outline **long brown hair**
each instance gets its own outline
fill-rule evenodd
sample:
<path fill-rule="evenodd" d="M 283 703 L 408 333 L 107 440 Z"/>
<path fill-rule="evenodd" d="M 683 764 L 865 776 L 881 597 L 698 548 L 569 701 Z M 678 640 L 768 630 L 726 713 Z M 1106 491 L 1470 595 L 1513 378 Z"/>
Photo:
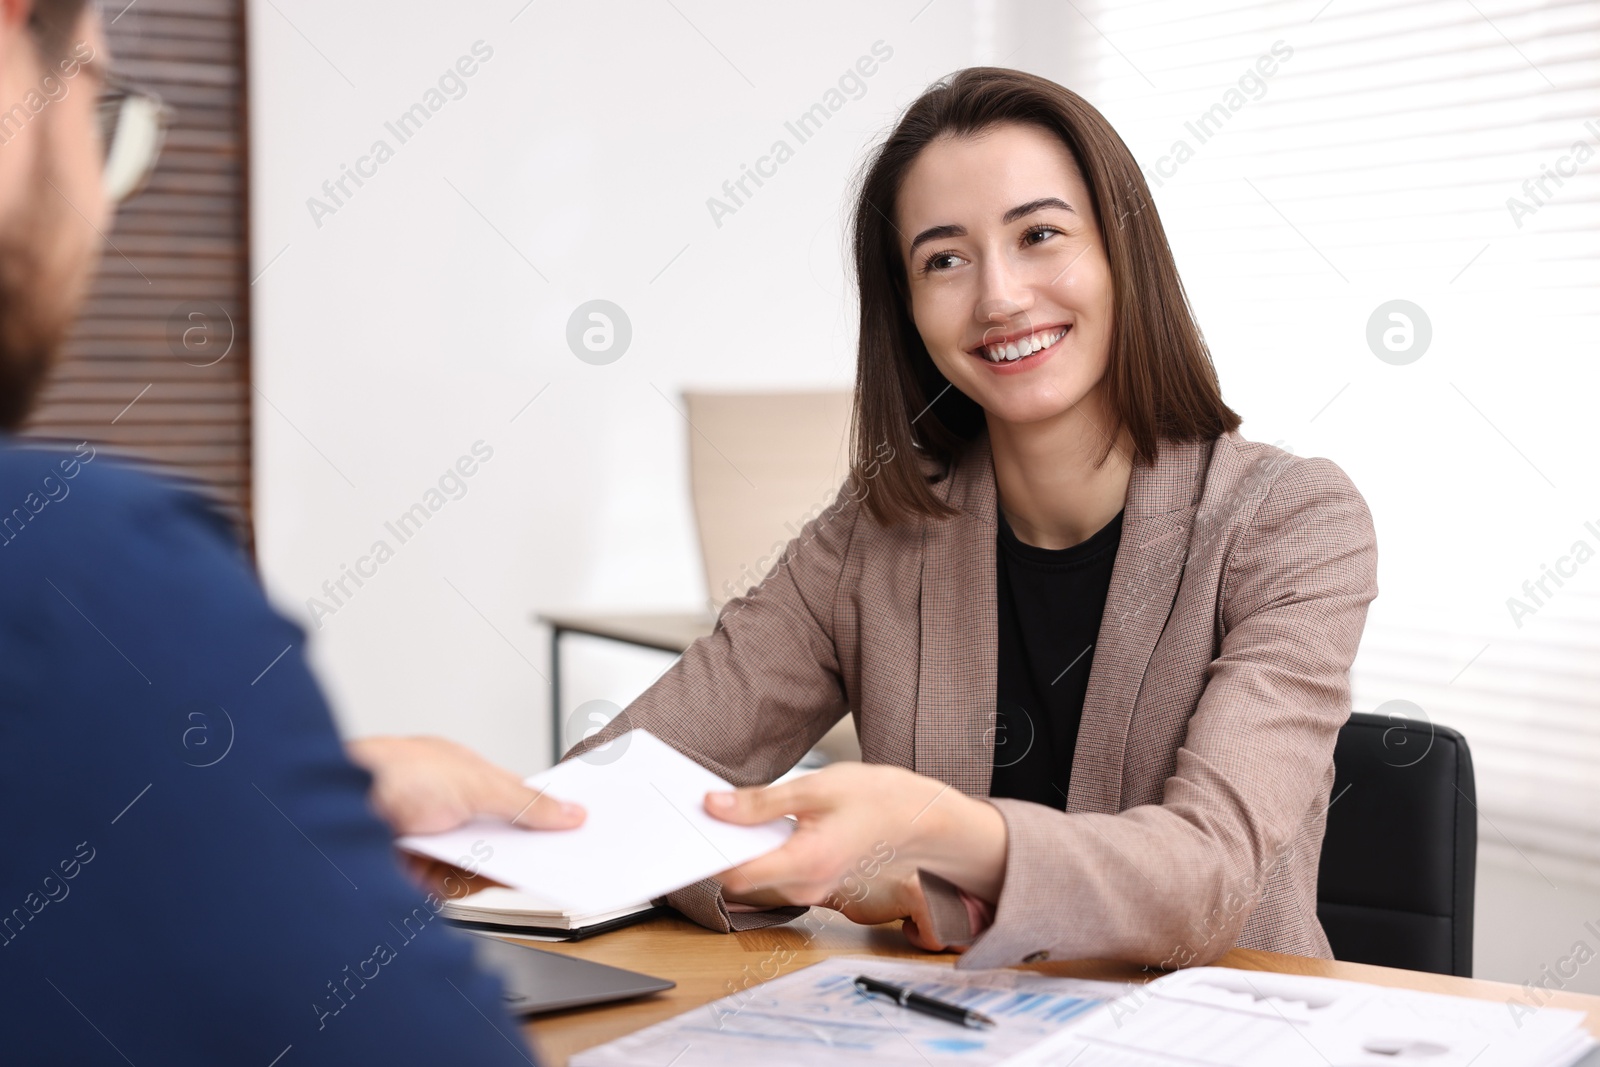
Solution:
<path fill-rule="evenodd" d="M 941 518 L 955 511 L 935 495 L 915 456 L 919 450 L 947 471 L 985 424 L 981 407 L 950 384 L 933 362 L 910 316 L 907 280 L 895 222 L 898 193 L 906 173 L 924 147 L 940 136 L 970 136 L 1004 123 L 1030 124 L 1057 135 L 1072 153 L 1091 195 L 1094 217 L 1106 249 L 1114 295 L 1114 311 L 1105 386 L 1117 423 L 1109 432 L 1102 464 L 1123 427 L 1130 431 L 1136 464 L 1154 464 L 1161 439 L 1208 439 L 1238 428 L 1241 418 L 1223 402 L 1215 369 L 1181 284 L 1170 247 L 1137 162 L 1107 120 L 1082 97 L 1049 80 L 1011 69 L 973 66 L 935 83 L 912 104 L 861 172 L 852 235 L 861 315 L 852 431 L 854 479 L 873 486 L 865 500 L 873 517 L 885 525 L 922 516 Z M 901 461 L 882 463 L 885 454 L 901 457 Z"/>

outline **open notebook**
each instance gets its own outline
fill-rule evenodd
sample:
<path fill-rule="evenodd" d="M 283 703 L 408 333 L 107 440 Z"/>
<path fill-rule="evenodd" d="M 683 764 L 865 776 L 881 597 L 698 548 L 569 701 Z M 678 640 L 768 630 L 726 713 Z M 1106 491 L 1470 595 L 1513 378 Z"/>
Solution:
<path fill-rule="evenodd" d="M 489 887 L 455 900 L 445 902 L 439 914 L 448 921 L 477 930 L 539 940 L 575 940 L 601 933 L 653 916 L 661 910 L 648 902 L 591 913 L 573 912 L 533 895 L 509 888 Z"/>

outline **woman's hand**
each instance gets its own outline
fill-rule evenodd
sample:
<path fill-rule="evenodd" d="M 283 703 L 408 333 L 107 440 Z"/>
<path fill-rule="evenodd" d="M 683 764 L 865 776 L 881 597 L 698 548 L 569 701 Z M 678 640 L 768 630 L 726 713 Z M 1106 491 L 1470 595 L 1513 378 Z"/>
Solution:
<path fill-rule="evenodd" d="M 932 923 L 916 870 L 892 864 L 884 868 L 880 876 L 864 884 L 859 896 L 855 899 L 846 898 L 838 910 L 853 922 L 865 925 L 875 925 L 900 919 L 904 935 L 916 947 L 935 952 L 962 952 L 965 948 L 948 946 L 934 938 Z"/>
<path fill-rule="evenodd" d="M 582 808 L 528 788 L 514 773 L 489 762 L 466 747 L 439 737 L 376 737 L 347 742 L 345 751 L 351 760 L 369 770 L 374 779 L 370 795 L 372 806 L 397 835 L 441 832 L 460 825 L 477 815 L 493 815 L 530 829 L 567 829 L 581 825 L 586 815 Z"/>
<path fill-rule="evenodd" d="M 917 868 L 929 870 L 982 899 L 996 901 L 1004 876 L 1007 830 L 998 810 L 938 781 L 898 767 L 842 762 L 782 785 L 706 794 L 706 810 L 715 817 L 738 824 L 756 824 L 792 813 L 799 823 L 787 843 L 774 851 L 719 875 L 729 900 L 754 902 L 770 900 L 774 893 L 790 903 L 840 906 L 840 900 L 857 902 L 857 914 L 876 915 L 904 908 L 897 917 L 918 915 L 912 904 L 922 897 L 913 875 Z M 872 883 L 886 872 L 900 880 L 886 899 L 870 903 Z M 860 897 L 862 884 L 870 891 Z"/>

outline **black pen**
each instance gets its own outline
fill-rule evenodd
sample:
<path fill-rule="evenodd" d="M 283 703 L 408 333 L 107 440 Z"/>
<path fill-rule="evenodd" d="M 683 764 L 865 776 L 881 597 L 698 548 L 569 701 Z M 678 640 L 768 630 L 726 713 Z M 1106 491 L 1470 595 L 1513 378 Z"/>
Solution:
<path fill-rule="evenodd" d="M 882 996 L 893 1000 L 904 1008 L 971 1028 L 990 1029 L 997 1025 L 993 1019 L 978 1012 L 915 992 L 909 988 L 895 985 L 863 975 L 854 979 L 854 986 L 861 994 Z"/>

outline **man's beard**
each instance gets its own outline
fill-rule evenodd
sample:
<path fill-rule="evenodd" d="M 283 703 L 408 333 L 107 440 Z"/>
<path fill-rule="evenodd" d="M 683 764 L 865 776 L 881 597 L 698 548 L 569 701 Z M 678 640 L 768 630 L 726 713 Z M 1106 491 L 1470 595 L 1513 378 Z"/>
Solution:
<path fill-rule="evenodd" d="M 16 430 L 27 417 L 72 323 L 74 298 L 62 286 L 45 275 L 50 242 L 61 236 L 64 206 L 48 182 L 45 167 L 46 151 L 40 151 L 32 179 L 26 209 L 14 230 L 0 233 L 0 430 Z"/>

